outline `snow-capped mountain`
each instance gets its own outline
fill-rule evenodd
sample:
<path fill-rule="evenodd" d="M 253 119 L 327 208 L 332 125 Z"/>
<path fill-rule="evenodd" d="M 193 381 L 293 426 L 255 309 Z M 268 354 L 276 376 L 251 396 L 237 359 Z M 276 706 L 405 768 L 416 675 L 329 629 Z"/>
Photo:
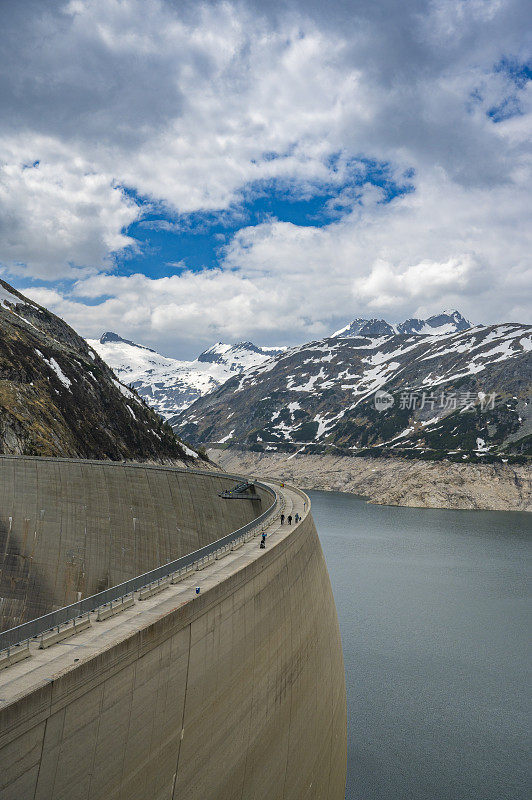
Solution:
<path fill-rule="evenodd" d="M 387 335 L 373 327 L 371 335 L 332 337 L 291 349 L 229 381 L 180 415 L 174 426 L 178 433 L 191 441 L 222 444 L 243 449 L 341 453 L 353 455 L 370 452 L 434 458 L 440 457 L 487 459 L 492 456 L 518 458 L 529 452 L 532 438 L 532 326 L 516 324 L 478 326 L 451 334 L 419 335 L 426 324 L 438 331 L 449 322 L 439 316 L 415 325 L 417 333 Z"/>
<path fill-rule="evenodd" d="M 123 338 L 116 333 L 108 331 L 99 339 L 88 339 L 88 343 L 111 368 L 124 383 L 133 386 L 142 398 L 172 424 L 174 417 L 201 397 L 217 388 L 235 374 L 262 364 L 267 360 L 283 352 L 287 348 L 260 347 L 248 341 L 232 344 L 218 342 L 203 352 L 193 361 L 180 360 L 165 356 L 145 346 Z M 349 338 L 354 336 L 385 337 L 401 333 L 440 335 L 471 326 L 457 311 L 443 313 L 425 320 L 412 319 L 398 325 L 393 325 L 383 320 L 357 319 L 333 336 L 340 338 Z"/>
<path fill-rule="evenodd" d="M 392 324 L 383 319 L 373 318 L 369 320 L 361 318 L 356 319 L 346 326 L 332 334 L 333 337 L 345 338 L 361 336 L 373 337 L 390 336 L 396 334 L 423 335 L 440 336 L 458 332 L 471 328 L 472 324 L 458 312 L 459 311 L 444 311 L 440 314 L 431 316 L 427 319 L 410 318 L 400 324 Z"/>
<path fill-rule="evenodd" d="M 372 337 L 389 336 L 394 335 L 397 331 L 396 327 L 383 319 L 373 318 L 369 320 L 362 318 L 357 318 L 343 328 L 333 333 L 331 337 L 338 338 L 346 338 L 362 336 Z"/>
<path fill-rule="evenodd" d="M 462 316 L 457 310 L 452 311 L 444 311 L 440 314 L 431 316 L 425 320 L 416 318 L 411 318 L 402 323 L 397 326 L 397 333 L 407 334 L 439 336 L 446 335 L 466 330 L 472 327 L 472 323 Z"/>
<path fill-rule="evenodd" d="M 230 371 L 241 371 L 264 361 L 264 358 L 269 358 L 284 351 L 287 348 L 262 347 L 258 347 L 252 343 L 245 341 L 233 345 L 217 343 L 200 354 L 197 359 L 198 362 L 223 364 L 229 367 Z"/>
<path fill-rule="evenodd" d="M 279 353 L 280 349 L 258 347 L 248 341 L 232 345 L 219 342 L 205 351 L 195 361 L 184 361 L 164 356 L 151 349 L 127 340 L 112 332 L 107 332 L 99 339 L 88 339 L 88 343 L 113 370 L 122 382 L 132 386 L 146 402 L 171 422 L 174 415 L 208 392 L 216 388 L 234 374 L 258 365 Z"/>

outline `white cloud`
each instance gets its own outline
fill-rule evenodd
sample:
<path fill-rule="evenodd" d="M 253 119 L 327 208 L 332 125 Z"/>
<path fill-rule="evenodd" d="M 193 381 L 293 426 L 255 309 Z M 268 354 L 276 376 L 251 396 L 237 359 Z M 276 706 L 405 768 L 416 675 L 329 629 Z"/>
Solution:
<path fill-rule="evenodd" d="M 72 273 L 71 265 L 92 270 L 96 265 L 105 263 L 111 253 L 131 246 L 135 243 L 121 232 L 138 216 L 138 209 L 114 183 L 112 176 L 92 171 L 89 165 L 73 152 L 66 152 L 64 147 L 58 148 L 50 141 L 38 137 L 28 142 L 19 142 L 15 147 L 0 141 L 4 163 L 0 165 L 0 224 L 2 261 L 10 266 L 12 272 L 20 272 L 40 278 L 60 277 Z"/>
<path fill-rule="evenodd" d="M 495 191 L 478 187 L 474 192 L 445 182 L 438 174 L 415 192 L 382 205 L 373 188 L 362 192 L 363 207 L 356 206 L 350 215 L 323 228 L 305 227 L 274 221 L 240 230 L 228 247 L 222 269 L 193 272 L 187 271 L 155 281 L 143 275 L 119 276 L 102 273 L 78 280 L 70 297 L 51 297 L 52 308 L 87 336 L 99 336 L 104 329 L 117 329 L 124 335 L 174 354 L 194 356 L 202 346 L 220 338 L 232 341 L 247 338 L 266 344 L 293 343 L 326 335 L 354 315 L 383 316 L 393 321 L 432 314 L 446 307 L 457 307 L 474 322 L 529 320 L 531 275 L 526 256 L 532 246 L 532 228 L 514 231 L 511 224 L 526 195 L 526 187 L 504 186 Z"/>
<path fill-rule="evenodd" d="M 4 59 L 0 134 L 0 262 L 23 274 L 44 280 L 65 276 L 79 279 L 72 292 L 42 286 L 32 291 L 86 334 L 96 335 L 106 327 L 174 352 L 214 338 L 292 341 L 323 334 L 354 314 L 385 314 L 397 318 L 454 304 L 474 319 L 529 318 L 529 162 L 530 90 L 495 65 L 505 56 L 523 60 L 522 30 L 527 5 L 516 0 L 382 3 L 301 2 L 177 4 L 158 0 L 74 0 L 68 3 L 33 4 L 32 13 L 23 13 L 19 3 L 5 3 L 13 33 Z M 281 181 L 304 197 L 325 183 L 337 188 L 340 196 L 329 203 L 345 216 L 323 228 L 303 227 L 274 220 L 240 230 L 228 244 L 221 268 L 160 279 L 113 275 L 109 257 L 133 244 L 123 231 L 140 213 L 121 187 L 126 186 L 178 213 L 231 209 L 255 181 Z M 376 186 L 345 187 L 349 161 L 361 157 L 385 161 L 395 176 L 412 167 L 414 192 L 387 205 Z M 521 115 L 496 124 L 485 113 L 514 96 Z"/>
<path fill-rule="evenodd" d="M 327 182 L 339 184 L 346 176 L 341 164 L 332 172 L 325 163 L 331 152 L 343 146 L 338 130 L 348 105 L 364 116 L 354 71 L 340 61 L 346 42 L 327 39 L 308 21 L 304 37 L 296 19 L 277 32 L 230 5 L 200 6 L 193 21 L 184 22 L 170 5 L 152 0 L 85 0 L 77 0 L 66 5 L 61 23 L 50 31 L 51 19 L 37 16 L 32 33 L 48 34 L 39 64 L 33 51 L 19 68 L 29 85 L 50 96 L 41 116 L 32 113 L 22 140 L 6 116 L 0 150 L 4 171 L 4 215 L 16 221 L 9 245 L 0 249 L 0 260 L 9 265 L 22 261 L 39 277 L 66 272 L 71 264 L 101 267 L 107 255 L 131 244 L 120 231 L 136 216 L 131 203 L 117 186 L 127 186 L 181 213 L 224 209 L 240 199 L 242 189 L 259 180 L 296 181 L 299 194 L 312 193 L 313 186 Z M 11 102 L 26 107 L 43 102 L 30 94 L 22 104 L 13 79 L 6 76 L 12 91 Z M 39 168 L 28 172 L 23 165 L 39 160 Z"/>
<path fill-rule="evenodd" d="M 454 257 L 443 263 L 426 260 L 408 267 L 402 272 L 396 271 L 390 263 L 377 261 L 372 268 L 370 274 L 354 282 L 354 293 L 364 299 L 370 307 L 395 309 L 412 300 L 416 302 L 440 302 L 442 294 L 450 294 L 461 295 L 473 285 L 473 275 L 480 276 L 480 267 L 469 253 L 459 257 Z"/>

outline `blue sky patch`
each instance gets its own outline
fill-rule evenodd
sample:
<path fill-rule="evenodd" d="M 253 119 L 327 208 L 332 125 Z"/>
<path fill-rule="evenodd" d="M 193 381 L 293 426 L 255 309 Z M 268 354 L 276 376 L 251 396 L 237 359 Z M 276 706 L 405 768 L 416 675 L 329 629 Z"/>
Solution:
<path fill-rule="evenodd" d="M 510 79 L 518 89 L 523 89 L 526 85 L 528 81 L 532 80 L 532 61 L 520 62 L 516 59 L 506 58 L 502 58 L 495 67 L 495 72 L 502 73 Z"/>
<path fill-rule="evenodd" d="M 516 59 L 507 58 L 503 58 L 496 65 L 494 69 L 494 73 L 499 73 L 508 79 L 515 88 L 515 90 L 509 94 L 500 102 L 490 107 L 487 111 L 487 116 L 497 123 L 513 117 L 522 115 L 523 112 L 520 105 L 518 92 L 524 89 L 529 81 L 532 80 L 532 62 L 520 62 Z"/>
<path fill-rule="evenodd" d="M 159 278 L 188 269 L 196 271 L 221 267 L 224 249 L 240 229 L 274 220 L 301 226 L 323 227 L 341 218 L 350 212 L 355 205 L 362 204 L 362 187 L 369 183 L 382 191 L 381 203 L 388 203 L 397 197 L 413 191 L 414 170 L 408 170 L 397 179 L 390 164 L 365 158 L 353 159 L 347 162 L 338 155 L 331 156 L 327 164 L 332 180 L 325 184 L 275 180 L 259 181 L 250 184 L 242 191 L 240 202 L 218 212 L 202 212 L 180 215 L 124 188 L 127 195 L 143 209 L 140 218 L 126 229 L 125 233 L 137 242 L 138 246 L 114 257 L 116 274 L 129 275 L 140 272 L 152 278 Z M 271 160 L 279 154 L 263 154 Z"/>

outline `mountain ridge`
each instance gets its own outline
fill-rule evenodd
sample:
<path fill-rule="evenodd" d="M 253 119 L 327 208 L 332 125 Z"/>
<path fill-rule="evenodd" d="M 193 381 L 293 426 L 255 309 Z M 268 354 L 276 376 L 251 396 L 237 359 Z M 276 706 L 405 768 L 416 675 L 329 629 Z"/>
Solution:
<path fill-rule="evenodd" d="M 100 344 L 117 343 L 123 343 L 139 349 L 146 350 L 155 353 L 156 351 L 144 345 L 139 344 L 127 339 L 125 339 L 118 334 L 111 331 L 107 331 L 98 340 Z"/>
<path fill-rule="evenodd" d="M 389 336 L 397 334 L 424 335 L 440 336 L 462 331 L 474 326 L 456 310 L 445 310 L 440 313 L 424 319 L 416 318 L 410 318 L 401 323 L 393 324 L 383 319 L 375 318 L 369 319 L 357 318 L 343 328 L 333 333 L 332 338 L 346 338 L 360 335 L 373 337 L 378 336 Z"/>
<path fill-rule="evenodd" d="M 173 432 L 135 393 L 119 382 L 111 370 L 76 332 L 62 320 L 0 279 L 0 452 L 8 454 L 94 458 L 117 460 L 127 459 L 190 463 L 197 454 L 177 441 Z"/>
<path fill-rule="evenodd" d="M 87 339 L 88 343 L 92 346 L 121 379 L 133 388 L 165 419 L 173 424 L 175 417 L 199 398 L 213 391 L 233 375 L 254 367 L 286 351 L 286 347 L 257 346 L 251 340 L 229 344 L 219 341 L 202 352 L 192 361 L 181 360 L 160 354 L 156 350 L 124 338 L 115 332 L 107 331 L 98 339 Z M 444 311 L 425 320 L 412 318 L 395 326 L 382 319 L 355 319 L 347 326 L 334 333 L 331 337 L 346 338 L 361 335 L 374 337 L 391 336 L 399 332 L 420 335 L 441 335 L 471 327 L 470 323 L 457 311 Z"/>
<path fill-rule="evenodd" d="M 179 434 L 196 442 L 264 452 L 285 452 L 392 455 L 420 458 L 442 458 L 483 460 L 526 457 L 530 452 L 532 433 L 531 399 L 532 373 L 532 326 L 509 323 L 501 325 L 477 326 L 458 332 L 436 336 L 399 334 L 383 337 L 358 336 L 332 337 L 291 348 L 262 365 L 233 378 L 180 414 L 174 424 Z M 383 405 L 378 407 L 377 393 L 383 394 Z"/>
<path fill-rule="evenodd" d="M 141 397 L 165 419 L 171 422 L 173 417 L 201 396 L 215 389 L 233 375 L 264 362 L 273 355 L 282 352 L 284 348 L 262 348 L 250 342 L 242 342 L 231 345 L 219 342 L 206 349 L 194 361 L 185 361 L 162 355 L 156 351 L 123 338 L 116 334 L 108 332 L 98 339 L 87 339 L 88 343 L 115 372 L 120 379 L 136 390 Z"/>

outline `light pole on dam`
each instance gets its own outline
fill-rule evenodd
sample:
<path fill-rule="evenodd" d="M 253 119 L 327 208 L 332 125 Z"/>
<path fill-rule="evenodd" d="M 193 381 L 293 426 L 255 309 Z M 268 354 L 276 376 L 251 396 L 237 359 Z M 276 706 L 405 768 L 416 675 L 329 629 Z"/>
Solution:
<path fill-rule="evenodd" d="M 219 497 L 235 488 L 235 475 L 132 464 L 2 456 L 0 460 L 0 604 L 4 633 L 0 633 L 0 795 L 3 800 L 160 800 L 180 797 L 189 800 L 344 800 L 346 763 L 346 707 L 344 669 L 337 617 L 328 574 L 306 495 L 294 488 L 255 482 L 239 500 Z M 68 565 L 68 552 L 78 552 L 84 570 L 82 598 Z M 281 513 L 301 516 L 297 525 L 280 524 Z M 260 533 L 267 533 L 266 548 L 259 548 Z M 136 522 L 132 533 L 132 506 Z"/>

